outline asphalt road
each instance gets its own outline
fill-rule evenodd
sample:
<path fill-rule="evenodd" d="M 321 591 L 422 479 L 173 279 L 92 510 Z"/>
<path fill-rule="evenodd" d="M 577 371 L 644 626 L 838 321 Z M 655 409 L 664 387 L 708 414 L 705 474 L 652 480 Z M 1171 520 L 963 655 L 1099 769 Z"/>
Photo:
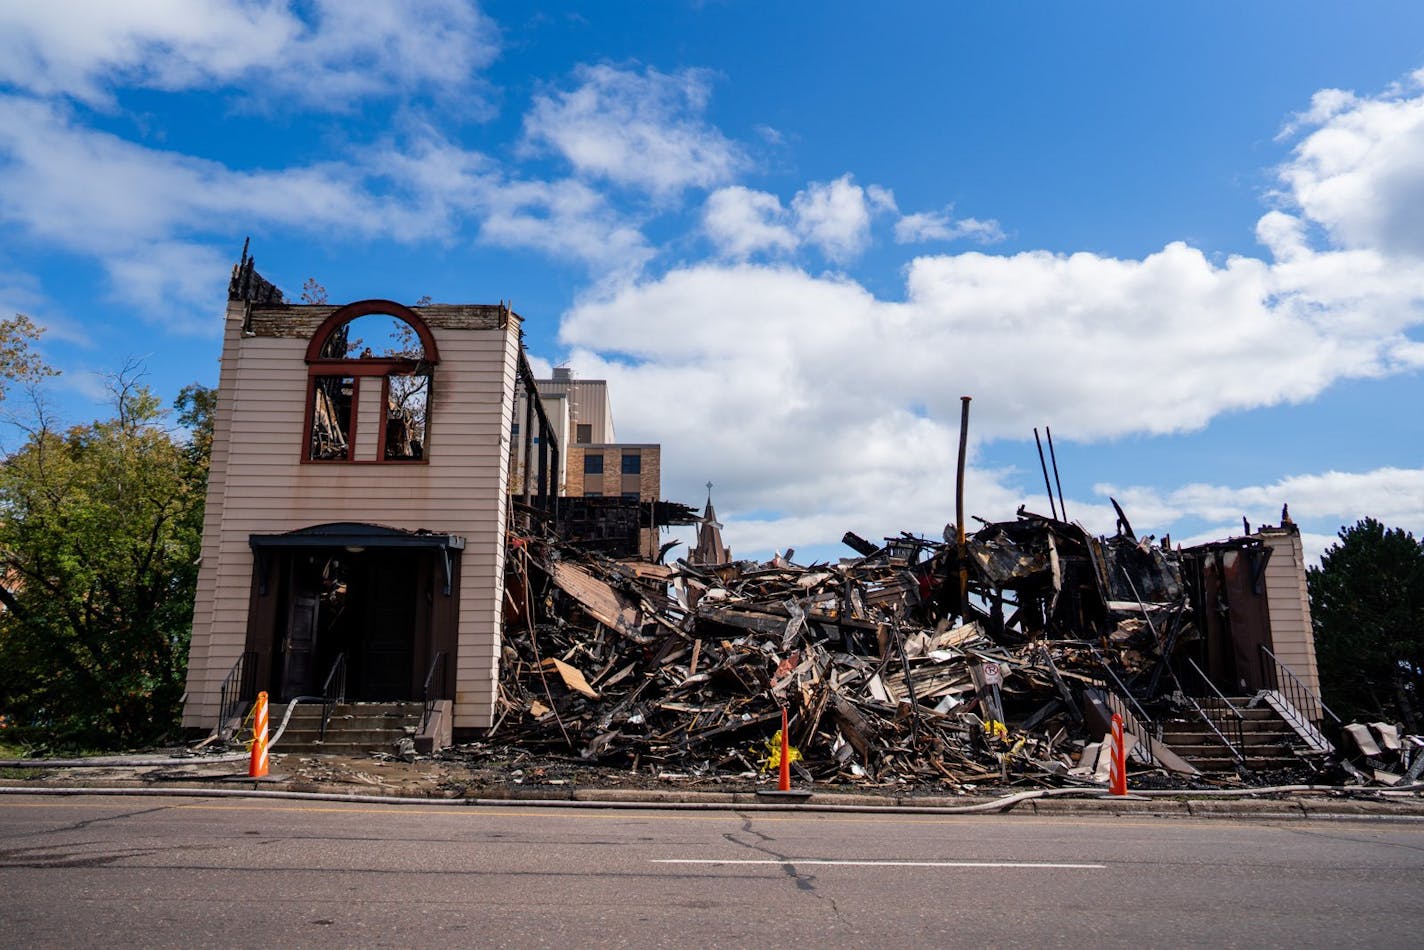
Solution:
<path fill-rule="evenodd" d="M 0 801 L 0 946 L 754 946 L 1078 946 L 1419 947 L 1419 910 L 1424 893 L 1424 827 L 1391 823 L 1097 818 L 965 817 L 402 806 L 227 799 L 4 796 Z"/>

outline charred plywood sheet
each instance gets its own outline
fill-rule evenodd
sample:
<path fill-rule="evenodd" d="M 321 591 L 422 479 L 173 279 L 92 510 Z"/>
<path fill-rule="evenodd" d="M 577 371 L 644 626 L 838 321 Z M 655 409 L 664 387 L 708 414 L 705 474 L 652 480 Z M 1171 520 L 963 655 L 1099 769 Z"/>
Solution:
<path fill-rule="evenodd" d="M 571 563 L 559 561 L 548 565 L 550 575 L 554 583 L 562 590 L 577 601 L 589 615 L 602 624 L 631 637 L 638 637 L 643 623 L 640 609 L 611 586 Z"/>

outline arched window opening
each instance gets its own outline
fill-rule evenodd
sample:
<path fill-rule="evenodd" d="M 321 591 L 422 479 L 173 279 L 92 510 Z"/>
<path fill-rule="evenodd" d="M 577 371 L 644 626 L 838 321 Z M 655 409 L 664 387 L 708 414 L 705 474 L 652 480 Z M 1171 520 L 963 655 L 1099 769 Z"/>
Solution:
<path fill-rule="evenodd" d="M 425 355 L 422 340 L 413 326 L 404 320 L 389 314 L 371 313 L 354 318 L 333 329 L 320 350 L 321 359 L 404 359 L 421 360 Z"/>
<path fill-rule="evenodd" d="M 346 306 L 333 313 L 314 334 L 306 350 L 309 373 L 306 461 L 349 461 L 420 462 L 427 458 L 434 369 L 438 359 L 432 334 L 416 312 L 390 301 L 366 301 Z M 376 424 L 375 452 L 357 452 L 357 428 Z M 361 419 L 362 408 L 378 417 Z"/>

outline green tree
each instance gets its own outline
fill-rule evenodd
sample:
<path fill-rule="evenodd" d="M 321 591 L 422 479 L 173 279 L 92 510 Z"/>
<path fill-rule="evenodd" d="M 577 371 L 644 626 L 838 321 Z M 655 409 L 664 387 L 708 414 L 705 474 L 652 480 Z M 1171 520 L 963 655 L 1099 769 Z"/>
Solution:
<path fill-rule="evenodd" d="M 213 440 L 217 397 L 217 390 L 195 382 L 183 387 L 174 403 L 178 421 L 189 433 L 187 445 L 189 455 L 197 468 L 197 473 L 205 478 Z"/>
<path fill-rule="evenodd" d="M 0 704 L 22 730 L 59 746 L 131 747 L 160 738 L 175 727 L 182 693 L 200 542 L 206 457 L 195 439 L 184 445 L 169 436 L 158 400 L 128 372 L 114 379 L 115 417 L 60 431 L 42 416 L 23 446 L 0 465 L 0 564 L 4 572 L 0 595 Z M 192 413 L 204 404 L 194 394 L 185 411 Z M 201 433 L 201 418 L 193 418 L 193 432 Z"/>
<path fill-rule="evenodd" d="M 13 385 L 33 384 L 48 376 L 56 375 L 57 371 L 47 365 L 33 349 L 43 332 L 28 316 L 16 313 L 12 318 L 0 320 L 0 401 L 4 400 Z"/>
<path fill-rule="evenodd" d="M 1320 566 L 1307 571 L 1318 666 L 1325 700 L 1343 717 L 1402 721 L 1410 732 L 1419 731 L 1419 700 L 1424 684 L 1424 544 L 1402 529 L 1389 529 L 1370 517 L 1339 531 L 1339 541 L 1323 553 Z"/>

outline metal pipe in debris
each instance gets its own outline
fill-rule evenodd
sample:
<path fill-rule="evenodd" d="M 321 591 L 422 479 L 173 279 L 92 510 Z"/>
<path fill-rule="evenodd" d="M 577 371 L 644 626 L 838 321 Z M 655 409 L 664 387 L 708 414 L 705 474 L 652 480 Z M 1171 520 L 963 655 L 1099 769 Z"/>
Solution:
<path fill-rule="evenodd" d="M 965 525 L 964 483 L 967 449 L 967 436 L 970 404 L 972 396 L 961 396 L 962 404 L 956 483 L 956 517 L 961 617 L 967 620 L 969 607 L 968 594 L 967 543 Z"/>
<path fill-rule="evenodd" d="M 1050 503 L 1050 507 L 1054 520 L 1058 520 L 1058 514 L 1053 491 L 1050 481 L 1042 444 L 1037 427 L 1034 427 L 1034 433 L 1040 464 L 1044 479 L 1046 492 Z"/>
<path fill-rule="evenodd" d="M 1059 507 L 1062 513 L 1062 519 L 1067 522 L 1068 518 L 1066 510 L 1066 501 L 1063 496 L 1059 474 L 1053 442 L 1051 434 L 1051 428 L 1046 426 L 1045 428 L 1054 475 L 1054 479 L 1057 484 L 1059 499 Z"/>

